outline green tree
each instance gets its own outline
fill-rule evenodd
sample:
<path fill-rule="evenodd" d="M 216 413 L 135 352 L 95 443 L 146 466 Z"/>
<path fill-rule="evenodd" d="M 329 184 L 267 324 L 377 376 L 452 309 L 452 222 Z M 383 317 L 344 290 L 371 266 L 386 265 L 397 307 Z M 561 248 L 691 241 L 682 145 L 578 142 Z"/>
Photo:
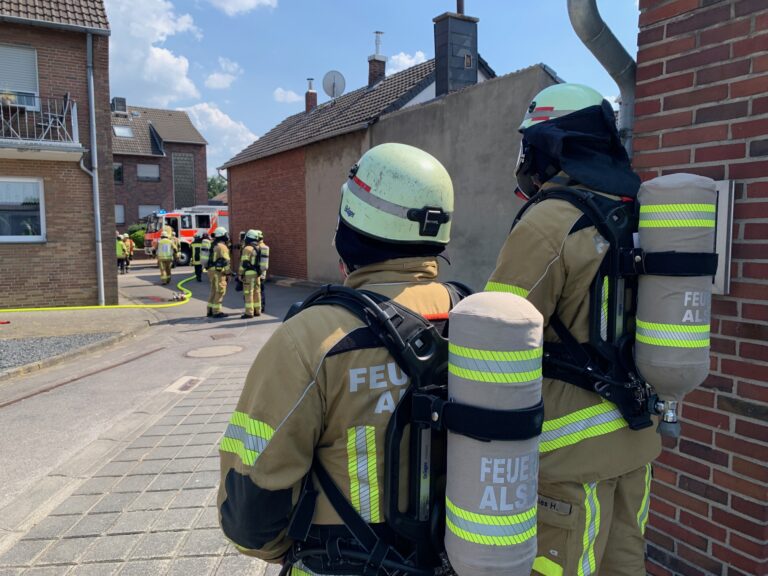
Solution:
<path fill-rule="evenodd" d="M 208 197 L 209 199 L 227 190 L 227 179 L 220 175 L 216 175 L 208 178 Z"/>

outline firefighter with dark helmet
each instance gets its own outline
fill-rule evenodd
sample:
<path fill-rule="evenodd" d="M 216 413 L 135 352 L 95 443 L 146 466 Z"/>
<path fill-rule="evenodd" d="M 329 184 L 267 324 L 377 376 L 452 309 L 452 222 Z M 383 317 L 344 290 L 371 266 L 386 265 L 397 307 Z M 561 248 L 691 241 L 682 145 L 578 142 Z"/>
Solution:
<path fill-rule="evenodd" d="M 213 239 L 208 265 L 208 275 L 210 283 L 210 290 L 207 311 L 207 317 L 222 318 L 227 315 L 221 311 L 224 297 L 226 293 L 228 277 L 230 273 L 230 253 L 228 245 L 228 232 L 225 227 L 219 226 L 214 230 Z"/>
<path fill-rule="evenodd" d="M 534 574 L 644 576 L 644 529 L 648 518 L 651 463 L 660 453 L 660 441 L 648 418 L 625 419 L 629 409 L 599 395 L 588 374 L 576 374 L 564 367 L 573 355 L 588 354 L 588 343 L 604 348 L 620 342 L 624 295 L 610 295 L 609 278 L 603 263 L 610 242 L 577 204 L 582 202 L 610 211 L 632 202 L 640 185 L 617 133 L 612 106 L 596 91 L 580 84 L 558 84 L 542 90 L 533 100 L 520 126 L 523 137 L 516 173 L 519 188 L 516 194 L 531 199 L 515 222 L 487 285 L 487 291 L 510 292 L 527 298 L 543 314 L 545 350 L 543 392 L 545 419 L 540 444 L 538 551 L 534 567 Z M 607 333 L 609 325 L 617 340 L 611 342 Z"/>
<path fill-rule="evenodd" d="M 325 549 L 325 543 L 348 532 L 325 493 L 319 493 L 304 542 L 295 542 L 286 533 L 304 479 L 316 459 L 325 467 L 352 507 L 377 534 L 387 534 L 383 509 L 384 442 L 387 425 L 409 379 L 383 345 L 364 337 L 365 324 L 349 311 L 337 306 L 308 307 L 280 325 L 259 353 L 248 374 L 241 397 L 220 446 L 221 478 L 218 501 L 222 530 L 241 552 L 277 563 L 306 546 Z M 423 315 L 445 315 L 452 305 L 449 288 L 438 282 L 438 256 L 448 245 L 453 214 L 453 189 L 450 175 L 437 159 L 422 150 L 404 144 L 390 143 L 373 147 L 363 155 L 343 185 L 335 243 L 347 287 L 376 292 Z M 303 557 L 294 564 L 291 574 L 363 574 L 363 563 L 347 563 L 341 573 L 330 557 Z"/>

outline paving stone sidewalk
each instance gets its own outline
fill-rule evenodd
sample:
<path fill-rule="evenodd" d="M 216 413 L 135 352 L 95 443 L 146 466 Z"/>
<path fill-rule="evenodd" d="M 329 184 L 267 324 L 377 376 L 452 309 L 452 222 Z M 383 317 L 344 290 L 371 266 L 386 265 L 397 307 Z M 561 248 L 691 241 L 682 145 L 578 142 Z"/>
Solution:
<path fill-rule="evenodd" d="M 236 404 L 248 366 L 235 366 L 220 369 L 184 395 L 157 421 L 77 488 L 67 499 L 26 533 L 18 542 L 0 557 L 0 576 L 59 576 L 103 575 L 258 576 L 276 573 L 276 568 L 239 554 L 223 535 L 218 526 L 216 496 L 219 474 L 218 443 L 226 428 L 228 419 Z"/>

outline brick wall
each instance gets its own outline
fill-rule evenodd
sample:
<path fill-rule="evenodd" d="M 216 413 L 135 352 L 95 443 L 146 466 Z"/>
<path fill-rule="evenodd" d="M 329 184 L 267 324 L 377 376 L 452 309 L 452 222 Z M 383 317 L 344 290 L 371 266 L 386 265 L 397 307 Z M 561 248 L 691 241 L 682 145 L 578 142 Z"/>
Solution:
<path fill-rule="evenodd" d="M 266 243 L 270 246 L 270 272 L 277 275 L 305 279 L 307 275 L 307 252 L 305 178 L 305 153 L 303 149 L 297 149 L 230 168 L 228 172 L 230 223 L 230 235 L 236 242 L 239 231 L 255 228 L 263 231 Z"/>
<path fill-rule="evenodd" d="M 713 299 L 711 374 L 705 384 L 687 397 L 683 410 L 682 437 L 676 445 L 667 445 L 656 466 L 648 537 L 649 573 L 659 576 L 672 574 L 736 576 L 768 574 L 768 425 L 768 196 L 768 2 L 763 0 L 640 0 L 640 20 L 634 166 L 645 179 L 672 172 L 691 172 L 736 182 L 731 291 L 729 295 Z"/>
<path fill-rule="evenodd" d="M 123 183 L 115 183 L 115 203 L 125 205 L 125 224 L 117 226 L 120 231 L 126 230 L 130 225 L 138 221 L 138 205 L 158 205 L 169 211 L 183 206 L 176 206 L 174 202 L 173 185 L 172 158 L 173 153 L 193 154 L 195 169 L 195 204 L 207 204 L 206 146 L 172 143 L 164 143 L 166 157 L 159 157 L 114 155 L 113 162 L 123 163 Z M 160 164 L 160 182 L 141 181 L 137 179 L 137 164 Z"/>
<path fill-rule="evenodd" d="M 0 159 L 0 175 L 44 178 L 47 242 L 43 244 L 0 244 L 0 260 L 3 264 L 3 272 L 0 276 L 0 306 L 80 305 L 97 303 L 96 266 L 93 254 L 95 250 L 91 182 L 90 177 L 79 169 L 78 162 L 50 162 Z M 86 34 L 54 30 L 39 27 L 0 23 L 0 37 L 4 43 L 32 46 L 37 50 L 39 90 L 41 97 L 59 98 L 68 92 L 77 104 L 80 141 L 86 149 L 90 149 L 89 113 L 86 68 Z M 112 178 L 109 96 L 108 37 L 94 36 L 94 79 L 102 225 L 105 296 L 108 304 L 117 302 L 117 284 L 114 245 L 114 190 Z M 78 257 L 64 261 L 61 255 L 74 255 Z M 86 156 L 86 166 L 91 167 L 90 159 Z"/>

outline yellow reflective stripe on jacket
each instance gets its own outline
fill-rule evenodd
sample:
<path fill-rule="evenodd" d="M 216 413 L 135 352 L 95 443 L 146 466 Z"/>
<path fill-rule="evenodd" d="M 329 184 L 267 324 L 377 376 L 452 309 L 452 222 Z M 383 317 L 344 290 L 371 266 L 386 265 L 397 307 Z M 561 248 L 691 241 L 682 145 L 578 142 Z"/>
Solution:
<path fill-rule="evenodd" d="M 229 452 L 238 456 L 245 465 L 252 466 L 258 457 L 264 450 L 274 434 L 274 429 L 264 422 L 251 418 L 246 413 L 235 411 L 232 415 L 231 419 L 220 445 L 220 451 Z"/>
<path fill-rule="evenodd" d="M 520 296 L 524 298 L 528 296 L 529 290 L 523 288 L 518 286 L 499 282 L 488 282 L 485 287 L 484 291 L 493 292 L 505 292 L 514 294 Z"/>
<path fill-rule="evenodd" d="M 640 508 L 637 515 L 637 523 L 642 535 L 644 534 L 649 515 L 650 496 L 652 473 L 651 464 L 647 463 L 645 468 L 644 489 L 644 493 Z"/>
<path fill-rule="evenodd" d="M 637 317 L 636 324 L 636 338 L 638 342 L 662 347 L 685 348 L 707 348 L 710 344 L 710 323 L 697 325 L 681 324 L 669 324 L 646 322 Z"/>
<path fill-rule="evenodd" d="M 540 438 L 539 448 L 540 452 L 548 452 L 556 449 L 575 444 L 583 440 L 603 435 L 627 427 L 627 423 L 615 405 L 609 402 L 604 401 L 599 404 L 566 415 L 557 419 L 544 421 Z"/>
<path fill-rule="evenodd" d="M 596 573 L 595 547 L 595 543 L 600 527 L 600 506 L 597 494 L 597 483 L 584 484 L 586 496 L 585 501 L 586 518 L 582 544 L 583 548 L 578 567 L 578 576 L 589 576 Z"/>
<path fill-rule="evenodd" d="M 377 471 L 377 458 L 375 436 L 375 428 L 371 426 L 360 426 L 347 429 L 348 470 L 350 483 L 350 499 L 354 508 L 367 522 L 376 523 L 381 521 L 379 507 L 379 489 Z"/>
<path fill-rule="evenodd" d="M 534 559 L 533 570 L 544 576 L 563 576 L 563 568 L 548 558 L 543 556 L 539 556 Z"/>
<path fill-rule="evenodd" d="M 500 351 L 473 349 L 449 343 L 449 364 L 448 369 L 450 373 L 465 379 L 481 382 L 508 383 L 529 382 L 540 378 L 542 374 L 542 365 L 543 347 L 533 349 L 514 351 Z"/>
<path fill-rule="evenodd" d="M 640 210 L 639 228 L 663 228 L 694 227 L 715 228 L 716 212 L 715 204 L 687 203 L 682 204 L 646 205 L 641 205 Z"/>
<path fill-rule="evenodd" d="M 488 515 L 472 512 L 458 507 L 446 497 L 446 528 L 461 539 L 474 543 L 491 546 L 508 546 L 523 543 L 534 537 L 537 531 L 536 524 L 536 505 L 525 511 L 514 515 Z"/>

